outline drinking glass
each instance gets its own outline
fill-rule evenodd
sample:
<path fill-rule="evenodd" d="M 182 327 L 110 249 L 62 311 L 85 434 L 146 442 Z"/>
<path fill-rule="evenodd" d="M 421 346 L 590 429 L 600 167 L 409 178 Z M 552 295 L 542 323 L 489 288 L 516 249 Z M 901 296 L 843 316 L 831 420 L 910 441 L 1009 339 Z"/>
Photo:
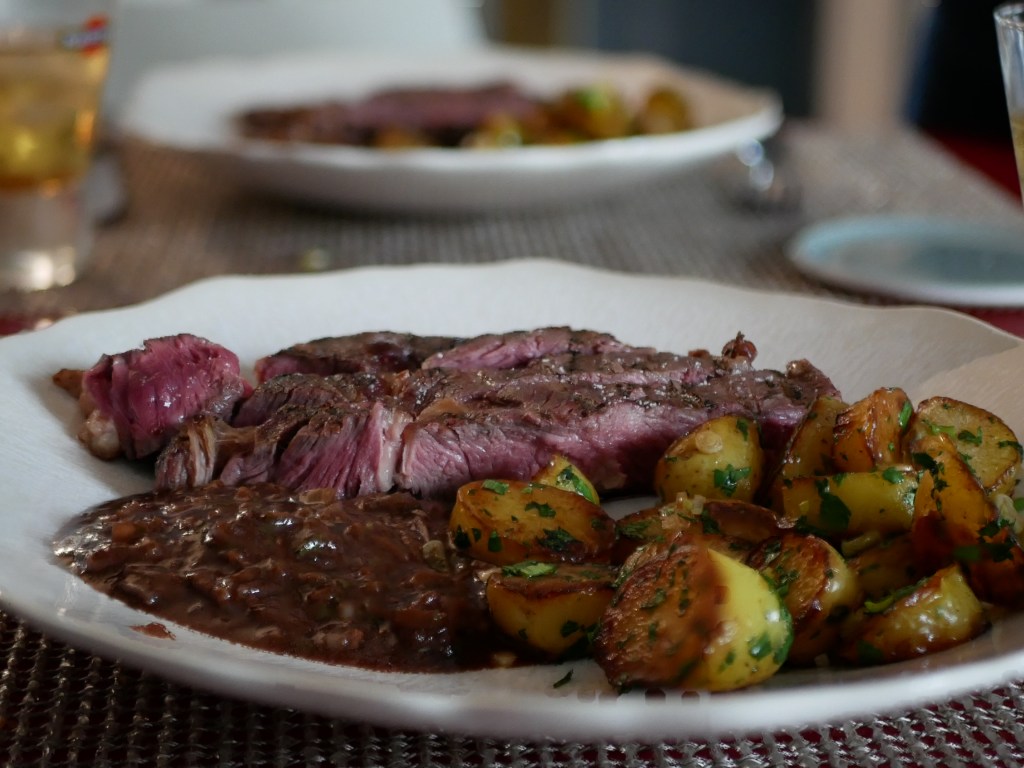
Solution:
<path fill-rule="evenodd" d="M 994 13 L 1003 78 L 1019 178 L 1024 186 L 1024 2 L 1015 2 L 1001 5 L 996 8 Z"/>
<path fill-rule="evenodd" d="M 84 182 L 90 163 L 109 58 L 108 31 L 113 0 L 0 0 L 0 289 L 35 290 L 67 285 L 77 278 L 86 263 L 92 243 L 92 225 L 84 199 Z"/>

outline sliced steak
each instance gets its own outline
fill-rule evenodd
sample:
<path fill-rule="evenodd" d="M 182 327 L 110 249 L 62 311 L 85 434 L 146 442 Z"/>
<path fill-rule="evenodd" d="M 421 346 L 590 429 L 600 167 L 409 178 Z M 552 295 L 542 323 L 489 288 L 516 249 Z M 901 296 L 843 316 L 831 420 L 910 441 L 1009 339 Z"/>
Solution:
<path fill-rule="evenodd" d="M 503 388 L 528 386 L 532 382 L 546 385 L 555 380 L 569 390 L 584 384 L 655 386 L 673 384 L 697 384 L 723 372 L 718 359 L 704 355 L 680 355 L 641 348 L 624 347 L 603 352 L 563 352 L 529 359 L 521 354 L 502 356 L 504 364 L 516 363 L 517 367 L 473 368 L 460 352 L 456 358 L 468 368 L 428 367 L 397 372 L 316 374 L 286 374 L 265 380 L 241 406 L 233 422 L 237 426 L 251 426 L 269 419 L 278 408 L 291 404 L 312 406 L 350 404 L 392 397 L 402 402 L 404 407 L 416 415 L 424 410 L 478 400 L 501 400 Z M 436 355 L 423 364 L 440 360 L 444 355 Z M 462 348 L 456 345 L 451 352 L 457 352 Z"/>
<path fill-rule="evenodd" d="M 155 484 L 157 488 L 180 488 L 195 487 L 216 480 L 232 486 L 270 482 L 298 491 L 329 488 L 344 498 L 389 491 L 393 488 L 403 429 L 412 419 L 408 413 L 381 400 L 362 405 L 346 406 L 313 406 L 289 405 L 280 409 L 268 420 L 258 426 L 237 428 L 207 417 L 195 419 L 187 424 L 157 460 Z"/>
<path fill-rule="evenodd" d="M 379 134 L 394 129 L 419 135 L 426 144 L 457 147 L 466 135 L 479 128 L 488 118 L 501 117 L 535 122 L 544 116 L 541 102 L 524 94 L 513 83 L 497 82 L 467 87 L 435 88 L 399 88 L 383 90 L 356 101 L 328 101 L 291 107 L 269 107 L 245 111 L 237 117 L 238 128 L 244 136 L 257 139 L 355 145 L 374 145 Z"/>
<path fill-rule="evenodd" d="M 252 387 L 241 375 L 237 355 L 219 345 L 188 333 L 147 340 L 142 348 L 105 356 L 80 376 L 80 402 L 86 417 L 78 436 L 96 456 L 107 459 L 123 455 L 130 459 L 147 457 L 162 449 L 187 419 L 203 413 L 229 420 L 237 403 L 252 392 Z M 71 392 L 72 372 L 62 371 L 53 378 Z"/>
<path fill-rule="evenodd" d="M 552 358 L 538 357 L 518 368 L 469 370 L 437 368 L 378 374 L 372 387 L 361 380 L 365 374 L 284 377 L 263 383 L 252 399 L 264 403 L 235 428 L 193 424 L 158 463 L 157 487 L 184 487 L 218 478 L 231 485 L 269 480 L 299 489 L 330 487 L 343 496 L 398 488 L 427 496 L 447 496 L 468 480 L 490 477 L 529 478 L 557 452 L 569 457 L 604 492 L 649 491 L 656 461 L 672 441 L 712 416 L 740 412 L 760 424 L 768 453 L 779 452 L 809 404 L 820 393 L 836 393 L 826 376 L 806 362 L 793 363 L 786 372 L 754 369 L 752 344 L 742 354 L 715 356 L 700 352 L 685 357 L 635 349 L 597 354 L 558 353 Z M 267 411 L 267 403 L 287 403 L 275 411 Z"/>
<path fill-rule="evenodd" d="M 588 365 L 577 361 L 589 358 L 593 361 L 607 356 L 610 362 L 619 356 L 623 365 L 636 367 L 637 363 L 659 357 L 669 360 L 680 357 L 645 347 L 634 347 L 619 341 L 609 334 L 563 327 L 547 327 L 534 330 L 523 330 L 497 334 L 487 334 L 467 339 L 443 336 L 421 336 L 390 332 L 370 332 L 341 337 L 324 338 L 293 346 L 256 361 L 257 378 L 261 382 L 289 373 L 309 373 L 323 375 L 346 373 L 365 373 L 380 374 L 420 369 L 491 370 L 516 368 L 539 363 L 562 366 L 565 370 L 583 369 Z"/>
<path fill-rule="evenodd" d="M 486 397 L 458 402 L 457 409 L 425 409 L 404 431 L 402 452 L 395 478 L 399 487 L 426 496 L 448 496 L 467 480 L 490 477 L 530 478 L 557 452 L 574 462 L 601 492 L 649 492 L 655 464 L 673 440 L 713 417 L 733 413 L 746 416 L 759 425 L 768 457 L 778 455 L 816 395 L 837 392 L 826 376 L 805 361 L 793 363 L 785 373 L 736 366 L 695 385 L 661 384 L 636 385 L 573 381 L 571 388 L 556 378 L 544 383 L 537 379 L 499 386 Z"/>
<path fill-rule="evenodd" d="M 439 413 L 419 418 L 406 428 L 396 479 L 399 487 L 428 496 L 448 496 L 469 479 L 492 478 L 531 478 L 557 452 L 576 464 L 600 491 L 650 491 L 655 462 L 672 441 L 716 413 L 705 402 L 684 390 L 582 384 L 570 390 L 555 381 L 520 390 L 516 399 L 506 387 L 501 403 L 477 401 L 451 414 Z M 741 408 L 730 403 L 718 409 L 719 413 Z"/>

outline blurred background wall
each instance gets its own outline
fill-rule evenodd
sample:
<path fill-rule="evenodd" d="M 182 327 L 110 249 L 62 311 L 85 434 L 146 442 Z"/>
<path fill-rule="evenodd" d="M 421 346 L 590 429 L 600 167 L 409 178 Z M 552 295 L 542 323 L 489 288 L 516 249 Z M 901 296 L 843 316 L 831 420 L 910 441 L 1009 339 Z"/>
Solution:
<path fill-rule="evenodd" d="M 904 0 L 617 0 L 489 0 L 483 4 L 492 37 L 513 43 L 532 45 L 572 45 L 618 51 L 641 50 L 653 52 L 690 66 L 705 68 L 747 83 L 775 88 L 782 95 L 788 115 L 820 117 L 850 127 L 875 126 L 901 119 L 914 51 L 919 44 L 923 19 L 930 5 Z"/>

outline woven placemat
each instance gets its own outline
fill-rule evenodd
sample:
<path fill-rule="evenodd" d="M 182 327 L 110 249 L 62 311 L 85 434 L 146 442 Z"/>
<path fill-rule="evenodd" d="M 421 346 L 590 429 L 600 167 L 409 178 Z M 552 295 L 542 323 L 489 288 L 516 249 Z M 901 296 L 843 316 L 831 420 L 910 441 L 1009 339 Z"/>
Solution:
<path fill-rule="evenodd" d="M 749 738 L 652 744 L 620 743 L 567 744 L 558 742 L 503 741 L 387 729 L 230 699 L 185 687 L 57 643 L 11 619 L 0 616 L 0 763 L 11 766 L 92 766 L 102 768 L 133 766 L 392 766 L 428 768 L 474 766 L 569 768 L 630 765 L 752 768 L 756 766 L 1014 766 L 1024 764 L 1024 737 L 1020 716 L 1024 701 L 1019 683 L 890 717 L 855 720 L 829 726 L 771 733 Z"/>

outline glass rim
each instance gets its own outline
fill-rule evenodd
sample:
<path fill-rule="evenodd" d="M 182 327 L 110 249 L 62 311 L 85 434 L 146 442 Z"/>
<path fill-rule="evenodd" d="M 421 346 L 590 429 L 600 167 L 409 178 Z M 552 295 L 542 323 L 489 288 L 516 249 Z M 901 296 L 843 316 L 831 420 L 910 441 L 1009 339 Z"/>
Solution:
<path fill-rule="evenodd" d="M 1024 30 L 1024 2 L 1009 2 L 996 7 L 992 13 L 997 24 L 1009 28 Z"/>

